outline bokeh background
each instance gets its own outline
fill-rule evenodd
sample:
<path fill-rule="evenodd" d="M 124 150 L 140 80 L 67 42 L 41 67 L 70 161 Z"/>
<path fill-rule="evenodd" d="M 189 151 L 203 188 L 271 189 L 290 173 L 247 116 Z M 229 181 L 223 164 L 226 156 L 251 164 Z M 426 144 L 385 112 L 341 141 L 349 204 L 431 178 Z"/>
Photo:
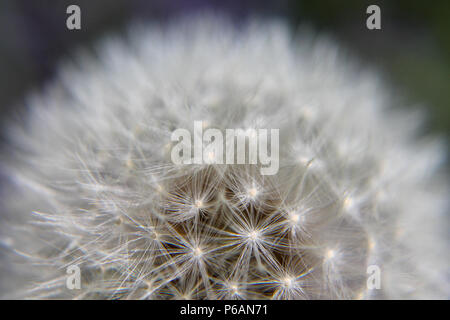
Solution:
<path fill-rule="evenodd" d="M 428 119 L 426 131 L 438 132 L 448 139 L 450 135 L 450 0 L 411 0 L 379 1 L 347 0 L 343 1 L 327 0 L 310 1 L 304 0 L 250 1 L 236 0 L 219 1 L 209 0 L 42 0 L 1 0 L 0 5 L 0 101 L 1 122 L 22 108 L 25 95 L 32 90 L 39 90 L 54 74 L 59 60 L 70 55 L 80 46 L 92 46 L 102 35 L 123 31 L 129 21 L 134 19 L 160 21 L 165 21 L 176 15 L 197 11 L 212 10 L 225 13 L 233 17 L 238 23 L 250 16 L 265 16 L 285 19 L 293 29 L 304 24 L 310 25 L 317 31 L 326 33 L 338 40 L 364 63 L 381 69 L 386 78 L 407 101 L 406 105 L 416 106 L 421 105 L 425 108 Z M 366 29 L 366 7 L 371 4 L 377 4 L 381 9 L 382 30 L 371 30 Z M 66 7 L 75 3 L 81 7 L 81 30 L 69 31 L 66 27 Z"/>

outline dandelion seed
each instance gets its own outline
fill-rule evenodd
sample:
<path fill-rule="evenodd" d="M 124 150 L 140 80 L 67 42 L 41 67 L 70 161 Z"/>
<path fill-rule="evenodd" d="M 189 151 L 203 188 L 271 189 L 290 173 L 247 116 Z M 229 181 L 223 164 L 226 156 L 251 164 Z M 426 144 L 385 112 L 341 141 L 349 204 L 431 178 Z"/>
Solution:
<path fill-rule="evenodd" d="M 291 288 L 293 286 L 293 282 L 294 282 L 292 278 L 291 277 L 287 277 L 283 279 L 283 283 L 286 288 Z"/>
<path fill-rule="evenodd" d="M 202 200 L 196 200 L 195 203 L 195 207 L 199 209 L 203 207 L 204 205 Z"/>
<path fill-rule="evenodd" d="M 294 212 L 290 212 L 289 215 L 289 219 L 291 222 L 291 223 L 295 225 L 296 224 L 300 222 L 301 218 L 299 214 Z"/>
<path fill-rule="evenodd" d="M 376 246 L 376 241 L 372 238 L 374 237 L 369 237 L 368 242 L 368 248 L 371 252 L 372 251 L 374 250 Z"/>
<path fill-rule="evenodd" d="M 200 258 L 203 254 L 203 250 L 199 247 L 197 247 L 193 249 L 193 253 L 196 258 Z"/>
<path fill-rule="evenodd" d="M 257 189 L 253 187 L 254 188 L 250 188 L 247 192 L 249 198 L 254 199 L 255 199 L 258 194 L 258 190 Z"/>
<path fill-rule="evenodd" d="M 249 231 L 248 237 L 251 241 L 255 241 L 259 240 L 260 234 L 258 231 L 254 230 L 250 232 Z"/>
<path fill-rule="evenodd" d="M 325 256 L 327 260 L 330 260 L 336 257 L 336 251 L 332 249 L 327 249 L 329 250 L 326 250 Z"/>
<path fill-rule="evenodd" d="M 233 294 L 239 294 L 238 286 L 235 284 L 231 284 L 233 285 L 230 285 L 231 291 L 232 289 Z"/>

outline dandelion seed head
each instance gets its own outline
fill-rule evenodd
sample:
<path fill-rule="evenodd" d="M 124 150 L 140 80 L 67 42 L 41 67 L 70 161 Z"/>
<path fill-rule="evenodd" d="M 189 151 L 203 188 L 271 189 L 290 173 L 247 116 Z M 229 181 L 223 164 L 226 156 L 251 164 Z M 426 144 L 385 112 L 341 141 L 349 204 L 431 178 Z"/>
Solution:
<path fill-rule="evenodd" d="M 448 209 L 448 184 L 441 173 L 444 145 L 437 139 L 416 138 L 422 116 L 390 106 L 400 104 L 376 73 L 357 66 L 331 41 L 312 34 L 295 37 L 282 22 L 250 21 L 236 29 L 227 19 L 205 16 L 177 20 L 163 28 L 152 25 L 134 25 L 125 40 L 115 38 L 100 42 L 95 56 L 81 54 L 75 63 L 64 64 L 46 91 L 29 96 L 30 111 L 22 123 L 7 126 L 10 146 L 1 162 L 2 174 L 10 180 L 1 196 L 0 239 L 6 253 L 0 252 L 0 297 L 99 299 L 273 299 L 448 298 L 450 292 L 445 222 Z M 174 129 L 192 130 L 194 122 L 202 119 L 203 131 L 211 127 L 225 134 L 227 129 L 244 129 L 238 133 L 254 139 L 258 129 L 279 129 L 279 171 L 273 175 L 261 175 L 262 163 L 218 164 L 218 151 L 211 148 L 200 149 L 206 163 L 174 164 L 170 158 L 175 142 L 170 138 Z M 367 267 L 375 262 L 382 271 L 380 290 L 367 290 Z M 79 266 L 83 281 L 80 291 L 66 288 L 67 266 Z M 203 137 L 197 132 L 191 132 L 193 140 Z"/>

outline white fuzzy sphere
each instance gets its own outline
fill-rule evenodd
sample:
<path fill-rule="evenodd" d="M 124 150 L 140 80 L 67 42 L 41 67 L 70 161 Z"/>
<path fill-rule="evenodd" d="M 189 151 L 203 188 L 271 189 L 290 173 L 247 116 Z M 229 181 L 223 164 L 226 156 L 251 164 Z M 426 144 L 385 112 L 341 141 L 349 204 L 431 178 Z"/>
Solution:
<path fill-rule="evenodd" d="M 329 41 L 304 35 L 294 37 L 283 24 L 256 22 L 237 28 L 214 16 L 174 22 L 170 27 L 136 26 L 125 40 L 112 38 L 102 42 L 96 55 L 79 53 L 77 61 L 63 65 L 55 80 L 42 92 L 31 96 L 25 122 L 8 128 L 10 146 L 3 162 L 3 172 L 10 180 L 2 195 L 0 289 L 3 297 L 50 298 L 215 299 L 219 298 L 270 299 L 448 298 L 447 181 L 437 172 L 443 160 L 444 146 L 435 141 L 417 137 L 420 115 L 392 107 L 396 101 L 374 73 L 359 69 Z M 176 128 L 191 129 L 195 120 L 202 120 L 207 128 L 280 128 L 280 168 L 276 175 L 261 176 L 258 165 L 174 165 L 170 159 L 171 133 Z M 81 289 L 67 289 L 67 268 L 73 264 L 81 269 Z M 379 290 L 367 286 L 372 264 L 379 268 L 381 279 Z"/>

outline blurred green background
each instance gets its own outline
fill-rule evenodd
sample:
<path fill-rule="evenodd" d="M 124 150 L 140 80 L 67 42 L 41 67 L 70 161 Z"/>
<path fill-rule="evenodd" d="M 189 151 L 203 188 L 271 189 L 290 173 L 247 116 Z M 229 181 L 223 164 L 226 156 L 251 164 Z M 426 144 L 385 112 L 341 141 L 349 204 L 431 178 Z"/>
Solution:
<path fill-rule="evenodd" d="M 32 89 L 40 88 L 54 74 L 58 60 L 70 54 L 79 46 L 90 46 L 102 35 L 123 29 L 127 22 L 133 19 L 164 21 L 177 14 L 199 10 L 211 9 L 229 14 L 237 21 L 256 15 L 280 17 L 287 20 L 293 28 L 299 25 L 307 24 L 336 38 L 365 63 L 380 68 L 411 105 L 422 105 L 427 108 L 428 122 L 427 131 L 439 132 L 450 138 L 450 87 L 449 83 L 450 65 L 450 1 L 409 1 L 405 0 L 377 1 L 349 0 L 343 1 L 327 0 L 311 1 L 289 0 L 270 1 L 158 0 L 70 0 L 48 1 L 2 0 L 0 4 L 0 103 L 2 118 L 21 108 L 24 95 Z M 82 31 L 69 31 L 66 27 L 66 7 L 71 4 L 79 4 L 82 14 Z M 366 7 L 371 4 L 377 4 L 381 9 L 382 30 L 371 30 L 366 29 Z"/>

